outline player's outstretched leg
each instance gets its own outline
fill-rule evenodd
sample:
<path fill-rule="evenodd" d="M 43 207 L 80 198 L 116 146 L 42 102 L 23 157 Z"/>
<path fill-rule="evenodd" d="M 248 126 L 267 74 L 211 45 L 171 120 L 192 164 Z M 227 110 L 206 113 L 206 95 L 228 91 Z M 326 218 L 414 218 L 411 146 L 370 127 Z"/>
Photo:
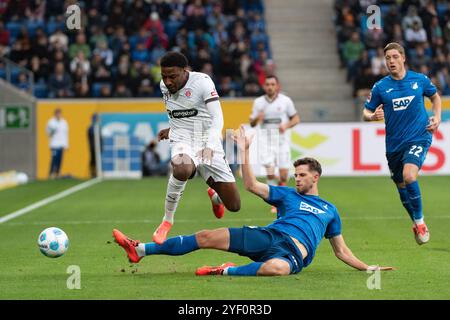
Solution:
<path fill-rule="evenodd" d="M 227 262 L 219 266 L 205 266 L 201 267 L 196 270 L 195 274 L 199 276 L 210 275 L 223 275 L 224 271 L 229 267 L 236 266 L 235 264 L 231 262 Z"/>
<path fill-rule="evenodd" d="M 113 232 L 113 236 L 116 242 L 126 251 L 129 261 L 133 263 L 137 263 L 144 257 L 150 255 L 170 255 L 172 256 L 183 255 L 196 250 L 200 248 L 196 239 L 196 235 L 188 235 L 172 237 L 168 239 L 161 244 L 158 244 L 154 242 L 148 243 L 142 243 L 138 240 L 134 240 L 128 237 L 118 230 L 114 228 Z"/>
<path fill-rule="evenodd" d="M 241 266 L 237 266 L 234 264 L 229 262 L 223 264 L 219 266 L 205 266 L 201 267 L 196 270 L 196 275 L 202 276 L 207 275 L 218 275 L 241 276 L 274 276 L 289 275 L 291 271 L 291 265 L 287 261 L 283 259 L 274 258 L 264 262 L 253 262 L 249 264 Z"/>
<path fill-rule="evenodd" d="M 113 232 L 113 236 L 115 240 L 115 242 L 119 245 L 126 251 L 128 258 L 131 263 L 137 263 L 141 260 L 143 256 L 139 256 L 139 255 L 136 249 L 140 243 L 139 240 L 134 240 L 128 237 L 118 230 L 114 228 Z"/>

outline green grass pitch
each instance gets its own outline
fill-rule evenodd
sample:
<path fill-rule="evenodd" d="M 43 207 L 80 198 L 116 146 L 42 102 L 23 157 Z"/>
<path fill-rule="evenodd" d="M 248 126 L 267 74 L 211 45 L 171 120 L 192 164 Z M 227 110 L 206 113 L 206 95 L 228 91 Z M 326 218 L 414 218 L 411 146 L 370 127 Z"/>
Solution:
<path fill-rule="evenodd" d="M 203 250 L 176 257 L 162 256 L 146 257 L 138 265 L 130 266 L 122 249 L 112 242 L 111 230 L 117 228 L 137 240 L 148 241 L 162 217 L 167 178 L 159 178 L 134 181 L 122 180 L 105 181 L 0 225 L 0 299 L 249 299 L 295 300 L 300 299 L 450 299 L 450 207 L 449 194 L 450 176 L 420 177 L 426 220 L 431 232 L 430 244 L 418 246 L 414 240 L 409 219 L 400 202 L 394 185 L 387 177 L 355 178 L 322 178 L 319 187 L 321 196 L 337 205 L 343 222 L 343 236 L 355 255 L 367 263 L 394 266 L 397 270 L 380 274 L 381 289 L 368 290 L 367 284 L 370 274 L 352 269 L 337 259 L 333 254 L 328 240 L 324 239 L 318 249 L 312 264 L 296 275 L 281 277 L 198 277 L 193 274 L 197 267 L 207 264 L 214 265 L 229 261 L 241 264 L 251 262 L 247 258 L 221 251 Z M 213 216 L 203 180 L 195 179 L 189 182 L 179 206 L 175 223 L 170 235 L 191 234 L 202 229 L 248 225 L 268 225 L 273 219 L 269 205 L 243 189 L 242 184 L 238 181 L 242 202 L 241 212 L 235 213 L 226 212 L 224 219 L 218 220 Z M 80 183 L 74 179 L 33 183 L 0 192 L 0 217 Z M 62 257 L 52 260 L 40 254 L 36 242 L 40 231 L 49 226 L 61 227 L 70 237 L 70 250 Z M 66 283 L 68 277 L 67 268 L 72 265 L 79 266 L 81 271 L 81 290 L 68 290 Z"/>

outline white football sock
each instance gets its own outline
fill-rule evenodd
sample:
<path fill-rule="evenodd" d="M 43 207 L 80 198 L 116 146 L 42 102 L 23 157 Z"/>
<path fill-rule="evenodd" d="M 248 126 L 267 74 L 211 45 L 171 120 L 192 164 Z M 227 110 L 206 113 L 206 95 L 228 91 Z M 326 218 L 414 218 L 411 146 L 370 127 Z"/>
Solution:
<path fill-rule="evenodd" d="M 424 223 L 424 219 L 422 218 L 418 219 L 414 219 L 415 224 L 418 225 L 423 224 Z"/>
<path fill-rule="evenodd" d="M 182 195 L 186 185 L 187 181 L 181 181 L 177 179 L 172 175 L 171 175 L 168 182 L 166 197 L 165 204 L 165 214 L 163 220 L 167 221 L 173 224 L 174 220 L 174 216 L 177 208 L 178 203 Z"/>
<path fill-rule="evenodd" d="M 141 257 L 145 256 L 145 244 L 143 243 L 139 243 L 138 246 L 135 247 L 136 251 L 136 253 L 137 253 L 139 257 Z"/>

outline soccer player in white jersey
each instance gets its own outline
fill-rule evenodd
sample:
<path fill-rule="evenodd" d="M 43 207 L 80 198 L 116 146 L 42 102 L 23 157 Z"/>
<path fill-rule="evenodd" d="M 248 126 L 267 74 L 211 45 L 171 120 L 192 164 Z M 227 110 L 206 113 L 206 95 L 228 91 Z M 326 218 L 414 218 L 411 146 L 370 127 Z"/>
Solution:
<path fill-rule="evenodd" d="M 300 122 L 300 117 L 295 108 L 293 101 L 287 96 L 279 92 L 280 88 L 278 77 L 271 75 L 266 78 L 263 88 L 266 94 L 255 99 L 250 120 L 250 125 L 254 127 L 260 124 L 260 130 L 258 130 L 258 160 L 266 168 L 267 182 L 270 185 L 276 185 L 283 186 L 287 184 L 289 177 L 289 169 L 291 165 L 290 138 L 290 129 Z M 275 170 L 277 166 L 279 170 L 278 181 Z M 272 206 L 271 212 L 276 213 L 276 208 Z"/>
<path fill-rule="evenodd" d="M 203 73 L 188 71 L 188 60 L 183 54 L 176 52 L 169 52 L 161 58 L 161 70 L 162 80 L 160 84 L 164 102 L 169 116 L 169 128 L 161 130 L 158 134 L 158 140 L 169 139 L 172 153 L 171 163 L 173 172 L 169 179 L 165 203 L 165 214 L 162 222 L 153 235 L 153 241 L 159 244 L 164 242 L 174 222 L 174 216 L 188 179 L 194 177 L 197 170 L 208 185 L 208 194 L 212 202 L 213 212 L 218 219 L 224 215 L 224 207 L 233 212 L 240 211 L 240 196 L 231 170 L 226 160 L 222 144 L 223 115 L 218 95 L 213 82 L 209 76 Z"/>

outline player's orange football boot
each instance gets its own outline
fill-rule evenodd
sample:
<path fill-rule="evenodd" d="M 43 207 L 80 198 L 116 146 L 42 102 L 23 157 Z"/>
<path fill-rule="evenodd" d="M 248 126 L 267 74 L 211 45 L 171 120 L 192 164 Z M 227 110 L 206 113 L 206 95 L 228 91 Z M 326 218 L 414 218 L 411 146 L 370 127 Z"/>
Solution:
<path fill-rule="evenodd" d="M 201 267 L 196 270 L 195 274 L 199 276 L 210 275 L 222 275 L 224 271 L 225 268 L 229 267 L 236 266 L 236 264 L 229 262 L 228 262 L 218 266 L 205 266 Z"/>
<path fill-rule="evenodd" d="M 165 220 L 159 225 L 159 226 L 153 235 L 153 241 L 158 244 L 162 244 L 166 239 L 169 232 L 172 226 L 173 225 L 169 222 Z"/>
<path fill-rule="evenodd" d="M 134 240 L 129 238 L 117 229 L 113 229 L 113 236 L 115 240 L 115 242 L 123 248 L 126 252 L 128 256 L 129 261 L 132 263 L 137 263 L 144 257 L 139 257 L 136 251 L 136 248 L 140 242 L 139 240 Z"/>
<path fill-rule="evenodd" d="M 428 242 L 430 238 L 430 234 L 428 229 L 425 223 L 421 224 L 415 224 L 412 229 L 414 233 L 416 242 L 420 245 L 424 244 Z"/>
<path fill-rule="evenodd" d="M 225 208 L 223 204 L 221 203 L 216 205 L 212 199 L 213 195 L 217 192 L 214 189 L 210 188 L 208 188 L 207 193 L 208 191 L 208 195 L 210 198 L 211 199 L 213 212 L 216 217 L 216 218 L 220 219 L 224 216 Z"/>

